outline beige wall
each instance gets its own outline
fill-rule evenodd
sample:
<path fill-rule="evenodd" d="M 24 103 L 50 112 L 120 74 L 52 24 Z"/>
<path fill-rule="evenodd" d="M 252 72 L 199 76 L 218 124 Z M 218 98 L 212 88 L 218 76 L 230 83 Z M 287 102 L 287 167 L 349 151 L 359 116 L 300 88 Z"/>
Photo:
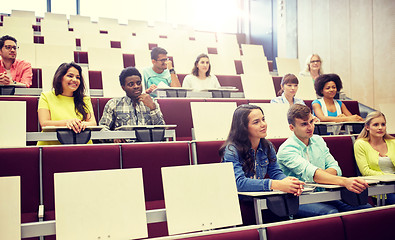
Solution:
<path fill-rule="evenodd" d="M 317 53 L 324 59 L 323 67 L 326 74 L 331 72 L 339 74 L 343 81 L 343 91 L 350 97 L 376 109 L 382 103 L 395 103 L 395 79 L 389 75 L 393 72 L 395 41 L 394 33 L 395 29 L 395 1 L 391 0 L 298 0 L 298 54 L 303 70 L 306 57 L 312 53 Z"/>

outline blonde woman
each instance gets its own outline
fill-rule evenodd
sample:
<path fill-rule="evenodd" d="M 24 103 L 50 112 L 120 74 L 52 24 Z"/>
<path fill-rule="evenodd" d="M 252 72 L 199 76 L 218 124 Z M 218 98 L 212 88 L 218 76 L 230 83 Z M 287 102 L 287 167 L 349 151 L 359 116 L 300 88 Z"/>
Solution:
<path fill-rule="evenodd" d="M 395 174 L 395 138 L 386 133 L 386 119 L 383 113 L 376 111 L 369 114 L 366 119 L 364 128 L 359 135 L 354 145 L 354 152 L 357 164 L 362 175 L 366 176 L 370 176 L 391 174 Z M 395 193 L 387 194 L 386 204 L 395 204 Z"/>
<path fill-rule="evenodd" d="M 323 74 L 322 64 L 322 60 L 320 56 L 317 54 L 310 54 L 306 59 L 306 66 L 305 70 L 300 73 L 301 76 L 309 76 L 315 81 L 317 77 Z"/>

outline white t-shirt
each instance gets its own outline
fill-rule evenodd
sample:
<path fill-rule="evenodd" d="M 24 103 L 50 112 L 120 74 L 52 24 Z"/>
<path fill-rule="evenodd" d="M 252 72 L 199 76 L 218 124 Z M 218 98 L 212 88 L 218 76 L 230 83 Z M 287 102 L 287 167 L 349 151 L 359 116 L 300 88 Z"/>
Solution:
<path fill-rule="evenodd" d="M 200 91 L 204 89 L 220 88 L 221 87 L 216 76 L 215 75 L 211 75 L 207 77 L 207 78 L 203 80 L 198 78 L 198 77 L 191 74 L 190 74 L 186 76 L 183 81 L 182 87 L 186 88 L 190 88 L 194 90 L 192 91 Z"/>

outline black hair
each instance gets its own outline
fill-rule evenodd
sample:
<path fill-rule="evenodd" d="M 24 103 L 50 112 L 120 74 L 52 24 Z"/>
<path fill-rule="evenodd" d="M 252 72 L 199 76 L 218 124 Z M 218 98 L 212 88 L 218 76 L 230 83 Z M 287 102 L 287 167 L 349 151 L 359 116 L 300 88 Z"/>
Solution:
<path fill-rule="evenodd" d="M 123 69 L 119 76 L 119 80 L 122 87 L 123 86 L 125 85 L 125 81 L 126 77 L 133 76 L 139 76 L 141 80 L 142 77 L 140 73 L 137 68 L 133 67 L 128 67 L 124 69 Z"/>
<path fill-rule="evenodd" d="M 15 44 L 17 44 L 17 40 L 13 37 L 8 35 L 5 35 L 1 37 L 0 40 L 0 49 L 3 48 L 4 44 L 6 40 L 10 40 L 15 42 Z"/>
<path fill-rule="evenodd" d="M 326 83 L 332 81 L 335 83 L 338 93 L 342 88 L 342 82 L 340 78 L 337 74 L 324 74 L 319 76 L 318 76 L 314 83 L 315 90 L 317 95 L 323 97 L 322 91 Z"/>

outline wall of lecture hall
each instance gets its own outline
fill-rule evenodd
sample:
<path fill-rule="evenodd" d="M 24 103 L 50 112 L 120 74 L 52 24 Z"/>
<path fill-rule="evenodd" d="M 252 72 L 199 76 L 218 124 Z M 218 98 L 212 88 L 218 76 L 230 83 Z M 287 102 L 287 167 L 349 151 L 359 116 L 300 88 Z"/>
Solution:
<path fill-rule="evenodd" d="M 298 0 L 298 56 L 303 68 L 305 58 L 312 53 L 317 53 L 324 59 L 323 68 L 326 73 L 333 72 L 339 74 L 343 81 L 344 92 L 351 98 L 379 110 L 379 103 L 395 103 L 393 73 L 392 66 L 394 59 L 395 36 L 394 32 L 395 26 L 395 2 L 391 0 L 322 0 L 318 1 L 310 0 Z"/>

